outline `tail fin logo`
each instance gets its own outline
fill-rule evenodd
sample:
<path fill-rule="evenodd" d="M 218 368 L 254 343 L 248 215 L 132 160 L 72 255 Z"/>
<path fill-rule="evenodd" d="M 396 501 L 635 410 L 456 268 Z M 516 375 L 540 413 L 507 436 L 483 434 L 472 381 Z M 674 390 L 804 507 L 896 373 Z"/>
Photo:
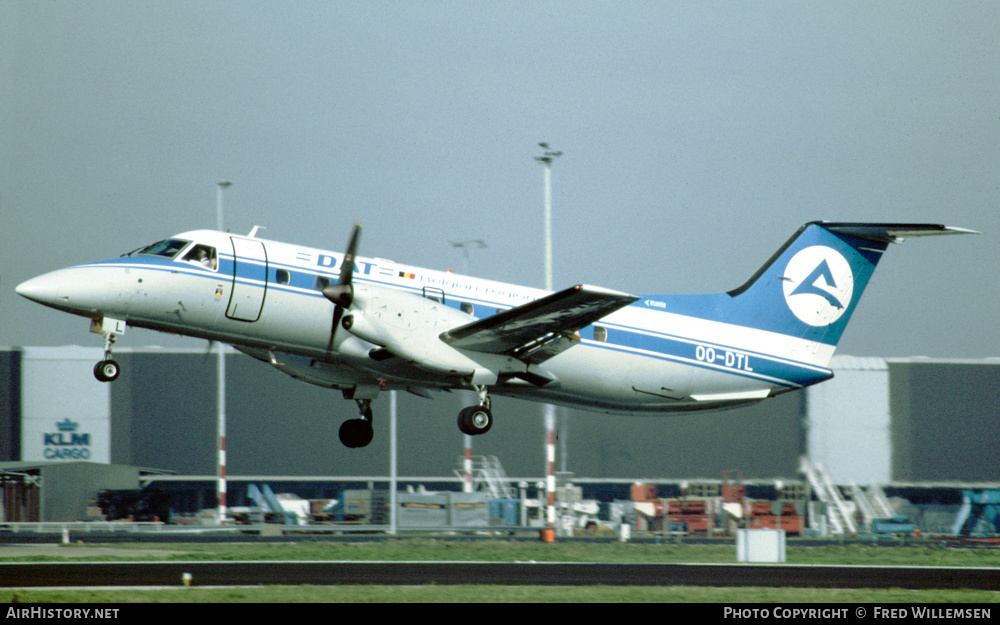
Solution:
<path fill-rule="evenodd" d="M 803 249 L 796 253 L 789 262 L 782 277 L 785 301 L 792 312 L 797 318 L 808 325 L 817 327 L 830 325 L 837 321 L 847 310 L 853 296 L 854 277 L 848 262 L 839 252 L 827 246 L 812 246 Z"/>

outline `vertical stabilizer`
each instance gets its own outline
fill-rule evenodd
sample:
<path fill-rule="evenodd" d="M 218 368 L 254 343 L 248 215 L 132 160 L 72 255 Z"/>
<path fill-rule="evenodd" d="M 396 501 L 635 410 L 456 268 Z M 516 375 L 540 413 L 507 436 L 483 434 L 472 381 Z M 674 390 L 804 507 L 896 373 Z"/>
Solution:
<path fill-rule="evenodd" d="M 901 224 L 813 222 L 804 225 L 746 284 L 728 293 L 732 300 L 727 322 L 774 332 L 832 346 L 837 344 L 879 261 L 890 243 L 900 242 L 904 237 L 968 233 L 972 231 L 931 224 Z"/>

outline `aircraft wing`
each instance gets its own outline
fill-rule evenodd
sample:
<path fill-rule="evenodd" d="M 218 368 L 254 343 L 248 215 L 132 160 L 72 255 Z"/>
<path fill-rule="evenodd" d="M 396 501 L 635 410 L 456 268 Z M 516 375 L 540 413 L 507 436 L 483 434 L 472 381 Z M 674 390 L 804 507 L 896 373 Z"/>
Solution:
<path fill-rule="evenodd" d="M 585 285 L 577 285 L 537 300 L 447 331 L 439 336 L 443 341 L 454 347 L 474 351 L 509 355 L 533 364 L 540 363 L 570 347 L 580 340 L 576 332 L 605 316 L 636 301 L 638 297 L 624 293 Z"/>

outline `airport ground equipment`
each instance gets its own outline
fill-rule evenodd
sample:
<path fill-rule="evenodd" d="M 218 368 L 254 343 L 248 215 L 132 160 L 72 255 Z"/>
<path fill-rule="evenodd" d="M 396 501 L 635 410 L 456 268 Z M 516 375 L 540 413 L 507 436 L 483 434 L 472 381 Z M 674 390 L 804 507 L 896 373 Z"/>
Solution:
<path fill-rule="evenodd" d="M 963 490 L 963 502 L 952 528 L 952 535 L 965 537 L 971 535 L 981 520 L 985 520 L 992 524 L 995 533 L 1000 533 L 1000 489 L 993 489 L 973 490 Z"/>
<path fill-rule="evenodd" d="M 897 536 L 904 535 L 913 535 L 916 530 L 916 526 L 904 515 L 893 515 L 892 517 L 886 518 L 876 518 L 871 520 L 869 524 L 869 528 L 873 534 L 882 536 L 887 535 Z"/>
<path fill-rule="evenodd" d="M 169 494 L 160 491 L 156 489 L 107 489 L 99 492 L 95 502 L 107 521 L 128 520 L 143 522 L 156 521 L 168 522 L 171 517 Z"/>
<path fill-rule="evenodd" d="M 273 515 L 277 515 L 281 517 L 284 525 L 295 525 L 302 521 L 306 519 L 300 519 L 300 515 L 282 504 L 280 499 L 267 484 L 262 484 L 259 488 L 254 484 L 249 484 L 247 488 L 247 496 L 254 503 L 256 507 L 268 514 Z"/>

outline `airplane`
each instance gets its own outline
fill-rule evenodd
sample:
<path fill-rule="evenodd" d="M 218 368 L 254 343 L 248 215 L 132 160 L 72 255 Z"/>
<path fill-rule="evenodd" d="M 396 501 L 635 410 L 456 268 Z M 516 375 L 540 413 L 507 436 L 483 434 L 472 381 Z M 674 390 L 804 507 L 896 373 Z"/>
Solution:
<path fill-rule="evenodd" d="M 615 414 L 714 410 L 755 402 L 831 379 L 830 358 L 877 264 L 890 243 L 917 236 L 975 233 L 970 230 L 934 224 L 807 222 L 741 287 L 716 294 L 636 295 L 579 283 L 556 293 L 357 255 L 362 228 L 356 223 L 344 254 L 257 238 L 257 226 L 246 237 L 208 229 L 185 232 L 118 257 L 57 270 L 17 285 L 17 294 L 54 309 L 91 319 L 91 331 L 103 335 L 105 354 L 93 371 L 100 382 L 115 381 L 121 369 L 112 357 L 112 346 L 128 325 L 226 343 L 298 380 L 337 390 L 357 404 L 361 416 L 344 421 L 338 434 L 345 447 L 365 447 L 373 438 L 372 402 L 382 391 L 403 390 L 428 398 L 432 391 L 472 390 L 478 402 L 459 411 L 458 427 L 464 434 L 483 435 L 492 427 L 491 395 L 506 396 Z"/>

